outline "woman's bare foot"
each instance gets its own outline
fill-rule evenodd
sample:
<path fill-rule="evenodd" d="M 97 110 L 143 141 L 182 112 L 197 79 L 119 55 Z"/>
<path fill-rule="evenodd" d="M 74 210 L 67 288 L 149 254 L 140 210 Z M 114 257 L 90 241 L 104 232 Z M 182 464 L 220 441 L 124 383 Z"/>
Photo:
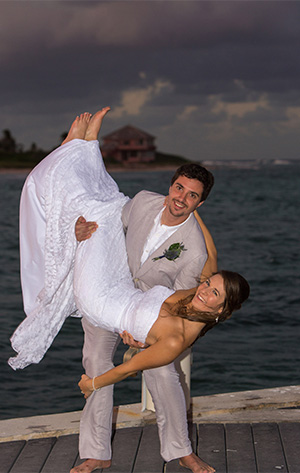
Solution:
<path fill-rule="evenodd" d="M 180 465 L 186 468 L 191 470 L 194 473 L 211 473 L 215 472 L 215 469 L 207 464 L 203 461 L 197 456 L 193 453 L 190 453 L 192 454 L 182 457 L 179 461 Z"/>
<path fill-rule="evenodd" d="M 63 142 L 62 141 L 62 145 L 74 139 L 84 139 L 85 137 L 86 131 L 87 129 L 92 115 L 90 113 L 86 112 L 87 113 L 84 113 L 79 116 L 77 116 L 72 124 L 67 136 Z"/>
<path fill-rule="evenodd" d="M 103 460 L 89 459 L 85 461 L 80 465 L 71 469 L 70 473 L 90 473 L 94 471 L 94 470 L 101 469 L 109 468 L 111 465 L 111 460 Z"/>
<path fill-rule="evenodd" d="M 94 115 L 93 116 L 90 121 L 85 134 L 85 140 L 90 141 L 99 139 L 98 138 L 98 136 L 104 116 L 105 116 L 110 109 L 110 107 L 106 107 L 104 108 L 103 108 Z"/>

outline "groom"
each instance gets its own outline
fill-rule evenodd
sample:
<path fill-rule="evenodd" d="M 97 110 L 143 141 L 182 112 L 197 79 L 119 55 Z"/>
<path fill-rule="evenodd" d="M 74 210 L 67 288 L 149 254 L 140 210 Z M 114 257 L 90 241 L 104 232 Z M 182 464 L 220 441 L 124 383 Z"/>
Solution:
<path fill-rule="evenodd" d="M 210 234 L 200 218 L 200 227 L 193 212 L 203 204 L 213 186 L 214 176 L 200 165 L 192 163 L 181 166 L 173 176 L 167 197 L 152 192 L 142 191 L 124 206 L 122 217 L 124 226 L 129 265 L 135 285 L 143 291 L 157 285 L 163 285 L 175 289 L 187 289 L 197 286 L 196 278 L 201 275 L 208 276 L 217 269 L 215 248 Z M 210 471 L 205 463 L 193 453 L 188 435 L 185 397 L 173 362 L 169 365 L 144 371 L 145 380 L 155 406 L 161 446 L 161 454 L 166 462 L 178 458 L 181 464 L 195 473 Z M 113 400 L 113 386 L 106 386 L 88 398 L 81 418 L 79 447 L 80 457 L 87 459 L 80 465 L 72 469 L 70 473 L 89 473 L 97 468 L 109 468 L 111 464 L 111 435 Z M 83 350 L 83 364 L 87 375 L 91 377 L 102 374 L 113 367 L 113 358 L 120 336 L 92 326 L 84 317 L 82 322 L 85 334 Z M 97 225 L 80 217 L 76 223 L 76 240 L 81 241 L 89 237 L 96 230 Z"/>

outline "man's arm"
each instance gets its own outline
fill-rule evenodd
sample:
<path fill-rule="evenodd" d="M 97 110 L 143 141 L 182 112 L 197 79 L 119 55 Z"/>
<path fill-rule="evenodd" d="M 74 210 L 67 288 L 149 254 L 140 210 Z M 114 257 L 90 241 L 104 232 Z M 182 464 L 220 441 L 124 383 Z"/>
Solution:
<path fill-rule="evenodd" d="M 212 237 L 209 231 L 202 220 L 197 211 L 194 211 L 194 215 L 202 231 L 205 241 L 207 252 L 207 259 L 201 274 L 201 278 L 205 279 L 209 277 L 218 270 L 217 265 L 217 251 Z"/>

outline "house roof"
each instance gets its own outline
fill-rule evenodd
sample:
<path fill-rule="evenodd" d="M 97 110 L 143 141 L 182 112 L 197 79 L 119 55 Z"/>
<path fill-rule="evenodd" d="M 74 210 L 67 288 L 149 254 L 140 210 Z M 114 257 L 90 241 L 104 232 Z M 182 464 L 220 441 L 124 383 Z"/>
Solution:
<path fill-rule="evenodd" d="M 117 130 L 102 137 L 103 140 L 116 140 L 116 141 L 120 140 L 141 139 L 145 138 L 148 139 L 155 139 L 155 137 L 154 136 L 131 125 L 127 125 Z"/>

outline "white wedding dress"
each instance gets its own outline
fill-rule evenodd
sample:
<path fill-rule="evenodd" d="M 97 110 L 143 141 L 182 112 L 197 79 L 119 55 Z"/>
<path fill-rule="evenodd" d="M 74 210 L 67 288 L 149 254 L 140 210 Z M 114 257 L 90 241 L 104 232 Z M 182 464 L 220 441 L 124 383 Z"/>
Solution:
<path fill-rule="evenodd" d="M 38 363 L 43 357 L 66 319 L 69 315 L 84 316 L 94 325 L 119 333 L 126 329 L 137 340 L 144 342 L 151 327 L 157 318 L 161 305 L 174 291 L 162 286 L 156 286 L 145 293 L 134 287 L 127 261 L 125 241 L 121 217 L 122 208 L 128 199 L 120 192 L 116 183 L 106 171 L 100 151 L 98 141 L 88 141 L 76 139 L 65 144 L 51 153 L 30 173 L 23 187 L 20 208 L 20 234 L 21 276 L 24 307 L 27 316 L 14 333 L 11 339 L 13 349 L 17 352 L 17 356 L 9 358 L 8 364 L 14 369 L 22 369 L 32 363 Z M 99 227 L 89 240 L 78 244 L 75 239 L 74 226 L 80 214 L 90 221 L 97 221 Z"/>

